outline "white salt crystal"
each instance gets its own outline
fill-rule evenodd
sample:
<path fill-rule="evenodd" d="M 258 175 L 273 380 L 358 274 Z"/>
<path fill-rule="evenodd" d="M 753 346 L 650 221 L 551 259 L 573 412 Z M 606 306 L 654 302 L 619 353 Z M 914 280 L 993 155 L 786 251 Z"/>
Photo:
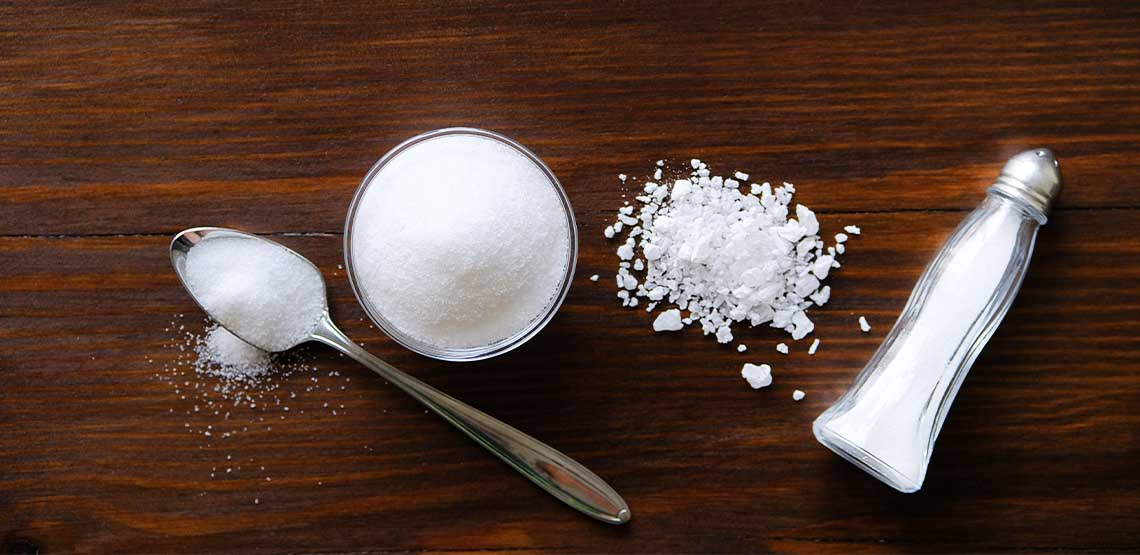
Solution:
<path fill-rule="evenodd" d="M 618 177 L 621 182 L 624 183 L 627 181 L 627 175 L 625 174 L 619 174 Z"/>
<path fill-rule="evenodd" d="M 292 254 L 282 246 L 255 238 L 211 234 L 189 250 L 185 259 L 184 274 L 188 287 L 209 314 L 237 334 L 260 347 L 273 351 L 282 351 L 305 340 L 317 325 L 327 307 L 323 281 L 319 272 L 306 261 Z"/>
<path fill-rule="evenodd" d="M 748 347 L 744 344 L 739 344 L 737 347 L 737 351 L 741 353 L 746 352 Z"/>
<path fill-rule="evenodd" d="M 659 168 L 654 171 L 653 178 L 656 180 L 660 180 L 662 176 L 662 170 Z"/>
<path fill-rule="evenodd" d="M 830 293 L 831 291 L 830 286 L 824 286 L 818 291 L 811 295 L 810 298 L 817 306 L 821 306 L 827 303 L 830 297 Z"/>
<path fill-rule="evenodd" d="M 610 225 L 603 229 L 603 235 L 608 239 L 613 238 L 615 234 L 614 226 Z"/>
<path fill-rule="evenodd" d="M 749 178 L 749 174 L 740 171 L 736 171 L 734 174 L 735 178 L 741 181 L 747 181 Z"/>
<path fill-rule="evenodd" d="M 715 336 L 718 342 L 719 343 L 723 344 L 731 342 L 733 338 L 730 328 L 726 325 L 721 327 L 716 330 Z"/>
<path fill-rule="evenodd" d="M 781 353 L 785 355 L 789 353 L 789 346 L 782 342 L 776 345 L 776 350 Z"/>
<path fill-rule="evenodd" d="M 805 312 L 801 310 L 794 313 L 792 317 L 792 327 L 793 325 L 792 335 L 793 339 L 797 340 L 801 339 L 814 330 L 814 323 L 806 316 Z"/>
<path fill-rule="evenodd" d="M 844 254 L 845 252 L 845 245 L 841 243 L 837 244 L 834 248 L 836 254 Z"/>
<path fill-rule="evenodd" d="M 753 389 L 759 389 L 768 386 L 772 383 L 771 368 L 768 364 L 762 364 L 758 366 L 750 363 L 745 363 L 742 368 L 741 375 Z"/>
<path fill-rule="evenodd" d="M 827 255 L 818 257 L 814 264 L 811 271 L 818 279 L 825 279 L 827 276 L 834 262 L 834 257 Z"/>
<path fill-rule="evenodd" d="M 793 393 L 792 397 L 794 401 L 801 401 L 807 395 L 801 390 L 796 389 Z"/>
<path fill-rule="evenodd" d="M 677 331 L 683 328 L 679 309 L 670 309 L 659 314 L 653 323 L 653 328 L 655 332 L 668 331 Z"/>
<path fill-rule="evenodd" d="M 617 254 L 621 260 L 629 260 L 633 258 L 634 251 L 632 246 L 628 244 L 624 244 L 617 249 Z"/>
<path fill-rule="evenodd" d="M 848 240 L 848 236 L 844 233 L 839 233 L 835 235 L 835 241 L 840 244 L 845 242 Z"/>
<path fill-rule="evenodd" d="M 656 162 L 656 166 L 659 167 L 663 167 L 665 163 L 664 160 L 657 160 Z"/>
<path fill-rule="evenodd" d="M 819 224 L 814 212 L 809 209 L 805 206 L 801 204 L 797 204 L 796 209 L 797 220 L 804 228 L 804 233 L 809 236 L 818 234 L 819 229 Z M 791 184 L 785 184 L 786 186 Z"/>
<path fill-rule="evenodd" d="M 871 327 L 867 320 L 864 316 L 860 316 L 858 320 L 859 325 L 862 332 L 866 333 L 870 331 Z"/>
<path fill-rule="evenodd" d="M 595 282 L 596 282 L 599 280 L 599 276 L 598 274 L 594 274 L 589 277 L 590 281 Z"/>
<path fill-rule="evenodd" d="M 689 162 L 694 170 L 695 170 L 699 168 L 702 162 L 698 159 L 693 159 Z"/>
<path fill-rule="evenodd" d="M 852 235 L 860 235 L 861 231 L 860 227 L 852 225 L 847 225 L 849 226 L 845 226 L 844 230 L 848 233 Z"/>
<path fill-rule="evenodd" d="M 808 350 L 808 355 L 814 355 L 817 351 L 821 341 L 817 338 L 815 338 L 810 346 Z"/>
<path fill-rule="evenodd" d="M 639 258 L 634 261 L 633 265 L 633 269 L 637 271 L 641 271 L 645 268 L 643 260 Z"/>
<path fill-rule="evenodd" d="M 402 150 L 369 179 L 370 186 L 359 201 L 350 245 L 359 285 L 365 299 L 397 329 L 414 338 L 439 348 L 470 348 L 488 345 L 512 336 L 542 316 L 557 299 L 566 279 L 566 269 L 571 262 L 570 225 L 561 192 L 539 164 L 510 145 L 487 136 L 452 134 L 433 137 Z"/>

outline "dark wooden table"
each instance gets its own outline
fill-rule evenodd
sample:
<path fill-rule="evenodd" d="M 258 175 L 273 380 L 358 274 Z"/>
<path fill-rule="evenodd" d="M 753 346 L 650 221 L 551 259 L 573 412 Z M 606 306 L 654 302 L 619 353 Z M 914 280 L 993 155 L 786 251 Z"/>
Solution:
<path fill-rule="evenodd" d="M 158 552 L 360 552 L 1137 551 L 1140 539 L 1140 10 L 1134 2 L 944 6 L 646 3 L 194 2 L 25 2 L 0 4 L 0 453 L 0 541 L 7 551 Z M 577 279 L 561 312 L 537 338 L 509 355 L 476 364 L 445 364 L 408 353 L 367 325 L 339 265 L 346 205 L 368 166 L 399 141 L 428 129 L 461 125 L 489 128 L 517 138 L 544 158 L 569 190 L 582 235 Z M 267 234 L 312 258 L 326 272 L 334 315 L 351 335 L 398 366 L 557 447 L 601 474 L 628 499 L 635 515 L 631 525 L 613 528 L 581 517 L 531 485 L 392 387 L 326 349 L 309 349 L 316 370 L 277 379 L 291 409 L 235 407 L 231 420 L 194 411 L 170 381 L 172 321 L 200 331 L 200 316 L 170 271 L 165 247 L 174 232 L 195 225 L 224 225 Z M 816 209 L 828 235 L 850 222 L 864 228 L 831 280 L 833 301 L 815 312 L 822 349 L 810 358 L 800 342 L 786 359 L 771 348 L 786 336 L 766 327 L 738 332 L 752 349 L 744 356 L 697 333 L 653 334 L 648 313 L 620 309 L 611 279 L 618 261 L 600 231 L 623 201 L 617 173 L 644 176 L 659 157 L 683 162 L 692 157 L 798 186 L 797 199 Z M 872 479 L 814 442 L 809 423 L 842 392 L 888 330 L 925 263 L 1014 151 L 1040 145 L 1054 148 L 1062 162 L 1067 190 L 1040 239 L 1023 291 L 959 394 L 921 493 L 903 496 Z M 774 386 L 754 392 L 738 376 L 742 362 L 772 362 Z M 251 428 L 225 440 L 187 432 L 186 427 Z M 860 334 L 856 316 L 867 315 L 875 329 Z"/>

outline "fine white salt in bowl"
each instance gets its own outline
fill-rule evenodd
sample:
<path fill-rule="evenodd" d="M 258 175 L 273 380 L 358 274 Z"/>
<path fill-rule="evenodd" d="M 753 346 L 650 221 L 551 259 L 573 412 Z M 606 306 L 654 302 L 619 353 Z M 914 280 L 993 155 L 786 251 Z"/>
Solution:
<path fill-rule="evenodd" d="M 507 137 L 486 130 L 449 127 L 419 135 L 399 144 L 371 167 L 355 194 L 347 215 L 344 249 L 347 272 L 356 296 L 373 322 L 398 343 L 425 356 L 450 361 L 476 361 L 508 352 L 535 336 L 553 317 L 568 292 L 577 257 L 577 230 L 570 202 L 554 174 L 534 153 Z"/>

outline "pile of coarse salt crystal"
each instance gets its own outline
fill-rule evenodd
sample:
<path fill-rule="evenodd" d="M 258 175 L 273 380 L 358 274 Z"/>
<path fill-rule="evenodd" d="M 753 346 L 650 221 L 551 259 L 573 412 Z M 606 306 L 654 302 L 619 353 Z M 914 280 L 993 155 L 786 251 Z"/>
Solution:
<path fill-rule="evenodd" d="M 786 182 L 777 188 L 767 183 L 749 183 L 747 192 L 742 191 L 750 175 L 737 171 L 732 178 L 713 176 L 707 164 L 693 158 L 690 176 L 676 179 L 670 184 L 662 182 L 663 161 L 658 161 L 651 181 L 646 183 L 637 199 L 641 208 L 627 204 L 618 210 L 617 222 L 604 229 L 605 237 L 612 239 L 625 233 L 625 240 L 618 248 L 617 294 L 625 307 L 637 307 L 644 298 L 647 313 L 662 305 L 673 306 L 660 312 L 653 324 L 655 331 L 675 331 L 697 321 L 705 335 L 714 335 L 720 344 L 733 341 L 732 325 L 743 321 L 755 326 L 766 323 L 789 333 L 797 341 L 815 330 L 807 309 L 825 304 L 830 299 L 831 287 L 822 284 L 832 270 L 841 267 L 836 258 L 844 252 L 848 234 L 838 233 L 831 247 L 819 238 L 819 223 L 814 213 L 801 203 L 794 206 L 794 218 L 789 217 L 795 186 Z M 861 231 L 856 226 L 846 226 L 846 232 L 857 236 Z M 749 379 L 755 385 L 765 381 Z"/>

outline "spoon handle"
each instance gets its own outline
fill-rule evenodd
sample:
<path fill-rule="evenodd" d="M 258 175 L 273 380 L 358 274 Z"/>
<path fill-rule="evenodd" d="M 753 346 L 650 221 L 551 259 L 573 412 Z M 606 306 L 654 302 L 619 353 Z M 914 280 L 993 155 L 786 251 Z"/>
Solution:
<path fill-rule="evenodd" d="M 368 367 L 419 401 L 550 494 L 577 510 L 596 519 L 612 524 L 622 524 L 628 522 L 631 516 L 628 506 L 619 494 L 594 473 L 566 455 L 522 432 L 408 375 L 364 350 L 341 332 L 326 315 L 312 335 L 313 339 L 329 345 Z"/>

